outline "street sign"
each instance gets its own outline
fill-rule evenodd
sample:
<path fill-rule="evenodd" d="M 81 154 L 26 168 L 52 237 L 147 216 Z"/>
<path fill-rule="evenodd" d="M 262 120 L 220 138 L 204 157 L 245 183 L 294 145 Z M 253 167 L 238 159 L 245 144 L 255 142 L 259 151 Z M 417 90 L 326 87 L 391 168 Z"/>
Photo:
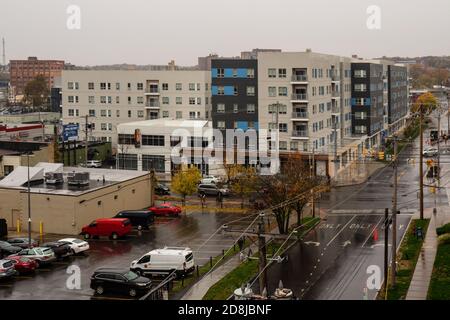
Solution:
<path fill-rule="evenodd" d="M 77 139 L 78 135 L 79 128 L 79 124 L 65 124 L 67 125 L 63 125 L 63 131 L 62 133 L 63 141 L 73 141 Z"/>

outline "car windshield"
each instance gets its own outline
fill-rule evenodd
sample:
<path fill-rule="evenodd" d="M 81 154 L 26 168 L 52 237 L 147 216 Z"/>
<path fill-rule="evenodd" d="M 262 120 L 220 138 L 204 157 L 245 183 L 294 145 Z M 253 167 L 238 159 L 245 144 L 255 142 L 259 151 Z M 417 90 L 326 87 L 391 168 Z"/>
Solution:
<path fill-rule="evenodd" d="M 78 239 L 74 239 L 73 242 L 73 243 L 78 244 L 83 243 L 83 241 Z"/>
<path fill-rule="evenodd" d="M 139 276 L 135 273 L 131 271 L 128 272 L 124 274 L 124 275 L 126 279 L 130 281 L 133 280 L 137 279 Z"/>

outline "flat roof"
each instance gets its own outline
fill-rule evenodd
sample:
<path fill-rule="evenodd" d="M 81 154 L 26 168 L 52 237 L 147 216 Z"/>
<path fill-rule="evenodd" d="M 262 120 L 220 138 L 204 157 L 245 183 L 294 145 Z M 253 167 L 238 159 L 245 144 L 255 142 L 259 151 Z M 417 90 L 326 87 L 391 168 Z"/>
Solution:
<path fill-rule="evenodd" d="M 32 193 L 60 195 L 77 196 L 107 187 L 117 183 L 128 181 L 136 178 L 148 176 L 148 172 L 144 171 L 124 170 L 118 170 L 91 168 L 75 167 L 64 167 L 62 170 L 65 180 L 63 184 L 56 185 L 46 184 L 42 180 L 45 169 L 54 168 L 61 172 L 61 168 L 56 164 L 38 163 L 39 166 L 30 168 L 32 179 L 38 175 L 42 174 L 42 178 L 32 184 L 30 189 Z M 27 190 L 26 185 L 27 181 L 27 167 L 19 167 L 1 181 L 0 179 L 0 188 Z M 67 180 L 68 173 L 74 173 L 85 172 L 90 172 L 90 178 L 89 184 L 85 186 L 72 186 L 68 185 Z"/>

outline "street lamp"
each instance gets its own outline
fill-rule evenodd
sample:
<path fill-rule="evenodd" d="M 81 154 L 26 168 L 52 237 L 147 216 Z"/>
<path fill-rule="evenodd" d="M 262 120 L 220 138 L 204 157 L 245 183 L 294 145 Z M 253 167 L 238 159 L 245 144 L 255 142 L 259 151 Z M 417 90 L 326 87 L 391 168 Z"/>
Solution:
<path fill-rule="evenodd" d="M 28 152 L 26 153 L 27 157 L 27 183 L 28 203 L 28 240 L 29 248 L 33 247 L 32 246 L 31 239 L 31 208 L 30 181 L 30 164 L 29 160 L 30 152 Z"/>

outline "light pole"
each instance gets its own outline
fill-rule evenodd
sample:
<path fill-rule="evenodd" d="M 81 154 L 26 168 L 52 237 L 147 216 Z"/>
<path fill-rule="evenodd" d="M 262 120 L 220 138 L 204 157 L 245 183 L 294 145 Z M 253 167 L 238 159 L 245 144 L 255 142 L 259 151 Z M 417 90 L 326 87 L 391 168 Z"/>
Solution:
<path fill-rule="evenodd" d="M 30 166 L 29 157 L 30 155 L 28 151 L 27 154 L 27 183 L 28 203 L 28 244 L 30 249 L 32 247 L 31 238 L 31 206 L 30 187 Z"/>

